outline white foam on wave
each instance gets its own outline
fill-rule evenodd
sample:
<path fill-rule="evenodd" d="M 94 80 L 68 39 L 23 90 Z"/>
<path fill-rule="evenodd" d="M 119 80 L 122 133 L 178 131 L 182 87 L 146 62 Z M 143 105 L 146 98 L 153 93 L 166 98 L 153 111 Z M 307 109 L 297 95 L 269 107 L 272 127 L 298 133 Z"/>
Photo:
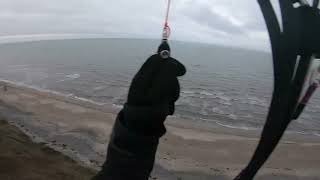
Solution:
<path fill-rule="evenodd" d="M 123 105 L 112 104 L 112 106 L 118 109 L 122 109 L 123 107 Z"/>
<path fill-rule="evenodd" d="M 251 128 L 244 126 L 237 126 L 229 125 L 218 122 L 216 122 L 218 125 L 229 128 L 234 129 L 247 130 L 247 131 L 250 130 L 258 130 L 255 128 Z"/>
<path fill-rule="evenodd" d="M 15 72 L 22 72 L 20 71 L 24 72 L 27 72 L 31 69 L 24 67 L 26 68 L 21 68 L 23 67 L 19 68 L 11 69 L 8 71 Z"/>
<path fill-rule="evenodd" d="M 238 119 L 238 116 L 234 114 L 230 114 L 227 116 L 231 119 L 236 120 Z"/>
<path fill-rule="evenodd" d="M 195 92 L 186 90 L 181 91 L 182 94 L 195 94 Z"/>
<path fill-rule="evenodd" d="M 290 130 L 285 133 L 294 134 L 298 134 L 308 136 L 312 135 L 310 136 L 315 136 L 320 137 L 320 133 L 318 132 L 304 132 L 292 130 Z"/>
<path fill-rule="evenodd" d="M 227 102 L 231 101 L 232 98 L 231 98 L 227 96 L 222 93 L 218 93 L 216 96 L 216 98 L 221 99 L 219 100 L 227 101 Z"/>
<path fill-rule="evenodd" d="M 212 96 L 213 94 L 209 92 L 205 91 L 201 91 L 200 94 L 203 95 L 208 96 Z"/>
<path fill-rule="evenodd" d="M 222 105 L 228 106 L 232 106 L 232 103 L 229 101 L 219 100 L 219 104 Z"/>
<path fill-rule="evenodd" d="M 320 133 L 313 133 L 313 135 L 320 137 Z"/>
<path fill-rule="evenodd" d="M 299 131 L 288 131 L 288 133 L 299 134 L 303 135 L 307 135 L 307 133 Z"/>
<path fill-rule="evenodd" d="M 28 65 L 26 65 L 22 64 L 20 65 L 9 65 L 9 68 L 26 68 L 30 66 Z"/>
<path fill-rule="evenodd" d="M 106 87 L 100 86 L 93 88 L 93 90 L 98 91 L 98 90 L 102 90 Z"/>
<path fill-rule="evenodd" d="M 246 118 L 250 119 L 255 118 L 250 114 L 245 115 L 247 116 L 243 116 Z"/>
<path fill-rule="evenodd" d="M 69 74 L 71 75 L 66 75 L 67 78 L 74 79 L 80 78 L 80 74 Z"/>
<path fill-rule="evenodd" d="M 206 119 L 200 118 L 201 121 L 212 122 L 213 122 L 220 126 L 232 129 L 247 130 L 247 131 L 250 130 L 257 130 L 257 128 L 254 128 L 246 126 L 239 126 L 238 124 L 238 126 L 227 124 L 225 124 L 219 121 L 215 120 Z"/>
<path fill-rule="evenodd" d="M 250 96 L 246 98 L 241 98 L 240 101 L 240 103 L 259 106 L 265 107 L 268 107 L 268 103 L 267 100 L 258 98 L 259 97 L 252 96 Z"/>
<path fill-rule="evenodd" d="M 218 109 L 220 108 L 215 107 L 213 109 L 212 107 L 212 112 L 216 113 L 217 114 L 225 115 L 226 113 L 222 110 Z"/>
<path fill-rule="evenodd" d="M 106 103 L 96 102 L 96 101 L 85 98 L 72 95 L 71 97 L 78 100 L 85 102 L 89 102 L 89 103 L 101 106 L 106 105 Z"/>
<path fill-rule="evenodd" d="M 228 96 L 224 94 L 226 93 L 220 92 L 208 92 L 207 90 L 195 91 L 188 90 L 184 90 L 181 92 L 183 97 L 183 95 L 187 97 L 189 97 L 187 96 L 202 98 L 200 99 L 204 99 L 208 97 L 220 100 L 220 103 L 226 105 L 232 105 L 230 101 L 234 99 Z"/>
<path fill-rule="evenodd" d="M 56 81 L 58 82 L 61 82 L 73 80 L 77 79 L 81 77 L 80 74 L 69 74 L 71 75 L 66 75 L 64 79 L 60 80 Z"/>

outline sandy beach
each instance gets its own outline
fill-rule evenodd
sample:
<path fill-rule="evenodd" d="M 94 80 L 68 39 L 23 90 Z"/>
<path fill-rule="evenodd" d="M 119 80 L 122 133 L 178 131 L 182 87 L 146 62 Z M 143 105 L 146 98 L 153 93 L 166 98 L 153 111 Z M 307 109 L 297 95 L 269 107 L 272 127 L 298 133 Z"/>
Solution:
<path fill-rule="evenodd" d="M 10 167 L 3 169 L 8 165 L 0 163 L 0 175 L 0 179 L 15 179 L 17 167 L 22 165 L 14 161 L 20 158 L 19 154 L 6 154 L 11 148 L 18 150 L 24 148 L 28 151 L 35 149 L 41 149 L 29 155 L 31 161 L 25 161 L 24 165 L 40 169 L 45 167 L 36 166 L 34 162 L 43 163 L 48 161 L 63 165 L 50 166 L 45 173 L 34 179 L 44 179 L 52 173 L 60 171 L 65 166 L 69 168 L 67 176 L 89 178 L 101 165 L 105 159 L 106 148 L 113 123 L 119 108 L 111 105 L 103 105 L 77 98 L 47 91 L 41 91 L 32 88 L 1 81 L 0 86 L 0 117 L 11 125 L 1 122 L 0 133 L 2 137 L 0 162 L 4 162 L 3 160 L 7 159 L 14 162 Z M 170 118 L 167 123 L 168 133 L 161 140 L 154 170 L 151 179 L 170 180 L 207 180 L 211 179 L 230 180 L 243 168 L 250 159 L 257 144 L 260 132 L 252 130 L 241 130 L 222 127 L 210 122 L 200 122 L 174 118 Z M 293 134 L 286 134 L 280 145 L 259 174 L 256 180 L 320 180 L 320 138 L 315 136 L 309 136 Z M 15 133 L 15 140 L 24 143 L 12 143 L 9 136 L 5 135 Z M 32 171 L 24 171 L 26 179 L 33 179 Z M 35 158 L 44 155 L 49 158 Z M 59 176 L 54 179 L 64 179 Z M 29 141 L 27 135 L 33 142 Z M 45 152 L 40 150 L 46 148 Z"/>

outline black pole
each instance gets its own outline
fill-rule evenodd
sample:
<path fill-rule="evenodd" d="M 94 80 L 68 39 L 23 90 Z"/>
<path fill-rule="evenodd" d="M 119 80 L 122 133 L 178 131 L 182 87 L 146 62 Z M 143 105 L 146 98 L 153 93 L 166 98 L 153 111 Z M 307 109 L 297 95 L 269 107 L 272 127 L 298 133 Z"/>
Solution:
<path fill-rule="evenodd" d="M 266 21 L 272 45 L 274 70 L 274 90 L 271 104 L 266 122 L 257 148 L 249 164 L 236 179 L 243 180 L 252 180 L 256 174 L 273 152 L 291 121 L 292 115 L 291 113 L 296 106 L 291 104 L 292 102 L 292 96 L 296 94 L 292 90 L 294 82 L 294 72 L 298 55 L 300 50 L 300 34 L 301 34 L 299 14 L 293 6 L 292 1 L 288 0 L 279 0 L 282 13 L 283 25 L 283 32 L 280 31 L 279 24 L 272 6 L 270 0 L 258 0 L 260 6 Z"/>
<path fill-rule="evenodd" d="M 314 8 L 318 8 L 319 4 L 319 0 L 314 0 L 313 2 L 313 6 Z"/>

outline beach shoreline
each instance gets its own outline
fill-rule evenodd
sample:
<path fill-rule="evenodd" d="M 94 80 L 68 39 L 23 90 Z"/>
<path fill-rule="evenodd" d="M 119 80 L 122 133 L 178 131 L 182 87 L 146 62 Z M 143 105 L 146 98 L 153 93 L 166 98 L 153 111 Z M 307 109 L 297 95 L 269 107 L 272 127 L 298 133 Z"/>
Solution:
<path fill-rule="evenodd" d="M 105 158 L 106 148 L 115 118 L 120 108 L 106 104 L 97 104 L 86 100 L 47 91 L 42 91 L 33 88 L 2 81 L 0 87 L 6 86 L 6 92 L 4 88 L 0 89 L 0 115 L 9 122 L 16 126 L 36 142 L 41 142 L 54 149 L 70 157 L 83 165 L 97 170 Z M 259 139 L 260 131 L 254 130 L 246 130 L 227 128 L 210 123 L 185 120 L 173 117 L 168 120 L 167 126 L 168 132 L 166 136 L 162 138 L 157 155 L 155 170 L 152 176 L 166 180 L 181 178 L 182 179 L 196 179 L 200 177 L 204 179 L 229 179 L 234 176 L 244 167 L 251 157 Z M 286 134 L 281 144 L 260 173 L 259 179 L 300 179 L 320 179 L 320 158 L 318 154 L 320 147 L 320 137 L 306 135 L 292 134 Z"/>

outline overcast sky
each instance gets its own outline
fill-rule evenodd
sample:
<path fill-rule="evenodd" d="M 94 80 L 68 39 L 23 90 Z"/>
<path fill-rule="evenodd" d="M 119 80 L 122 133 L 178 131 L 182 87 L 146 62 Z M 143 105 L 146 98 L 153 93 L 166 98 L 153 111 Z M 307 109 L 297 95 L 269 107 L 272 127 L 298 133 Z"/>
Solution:
<path fill-rule="evenodd" d="M 165 11 L 166 0 L 0 0 L 0 35 L 2 38 L 16 36 L 21 37 L 38 35 L 42 37 L 47 36 L 56 36 L 60 34 L 88 34 L 100 36 L 111 37 L 160 38 Z M 257 0 L 172 0 L 172 7 L 170 17 L 170 23 L 172 30 L 172 39 L 184 41 L 191 41 L 240 46 L 258 49 L 270 49 L 267 31 L 264 22 Z"/>

